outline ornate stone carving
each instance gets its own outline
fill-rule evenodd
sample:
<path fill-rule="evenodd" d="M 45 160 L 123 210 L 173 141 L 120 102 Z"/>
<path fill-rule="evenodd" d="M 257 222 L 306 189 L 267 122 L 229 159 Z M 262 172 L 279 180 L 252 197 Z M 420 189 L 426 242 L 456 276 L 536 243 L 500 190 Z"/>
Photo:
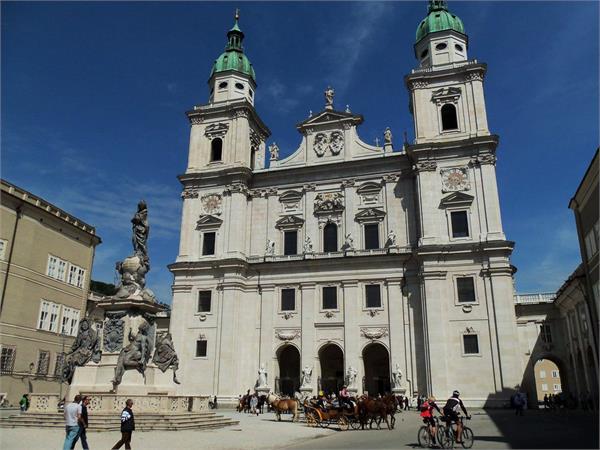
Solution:
<path fill-rule="evenodd" d="M 358 372 L 353 366 L 349 366 L 346 372 L 346 384 L 348 388 L 356 388 L 356 381 L 358 373 Z"/>
<path fill-rule="evenodd" d="M 279 148 L 275 142 L 274 142 L 269 146 L 270 158 L 273 161 L 275 161 L 279 159 Z"/>
<path fill-rule="evenodd" d="M 129 332 L 129 339 L 130 343 L 124 348 L 120 352 L 115 369 L 114 377 L 112 381 L 114 391 L 121 382 L 123 374 L 127 370 L 136 370 L 142 374 L 145 379 L 145 370 L 152 354 L 152 340 L 148 337 L 151 333 L 151 327 L 147 321 L 144 321 L 139 325 L 137 334 L 134 336 L 131 330 Z"/>
<path fill-rule="evenodd" d="M 328 86 L 324 93 L 325 99 L 325 108 L 328 109 L 333 109 L 333 104 L 335 92 L 334 89 L 329 86 Z"/>
<path fill-rule="evenodd" d="M 333 131 L 329 134 L 322 132 L 320 132 L 315 135 L 314 141 L 313 148 L 318 157 L 323 157 L 328 149 L 333 156 L 340 154 L 344 147 L 344 136 L 342 132 L 338 131 Z"/>
<path fill-rule="evenodd" d="M 409 82 L 409 87 L 411 90 L 418 89 L 426 88 L 429 86 L 429 82 L 426 80 L 413 80 Z"/>
<path fill-rule="evenodd" d="M 198 198 L 199 194 L 197 189 L 193 188 L 186 188 L 182 191 L 181 196 L 182 199 L 187 199 Z"/>
<path fill-rule="evenodd" d="M 235 110 L 232 115 L 233 118 L 247 118 L 249 114 L 247 110 L 243 109 L 237 109 L 239 110 Z"/>
<path fill-rule="evenodd" d="M 275 227 L 279 229 L 296 229 L 301 228 L 305 221 L 301 218 L 296 216 L 291 215 L 289 216 L 285 216 L 276 222 Z"/>
<path fill-rule="evenodd" d="M 306 364 L 302 370 L 301 385 L 301 389 L 303 387 L 310 387 L 311 383 L 312 375 L 312 367 L 311 367 Z"/>
<path fill-rule="evenodd" d="M 392 140 L 393 136 L 391 131 L 389 127 L 387 127 L 384 132 L 384 145 L 392 145 Z"/>
<path fill-rule="evenodd" d="M 172 341 L 172 337 L 170 333 L 159 334 L 156 340 L 156 346 L 153 358 L 152 360 L 163 373 L 170 368 L 173 370 L 173 380 L 176 384 L 180 384 L 176 376 L 176 372 L 178 369 L 178 357 Z"/>
<path fill-rule="evenodd" d="M 211 139 L 218 137 L 224 137 L 227 132 L 229 128 L 229 124 L 225 123 L 213 123 L 215 124 L 208 125 L 205 130 L 205 136 Z"/>
<path fill-rule="evenodd" d="M 261 138 L 259 134 L 255 130 L 251 128 L 250 131 L 250 143 L 251 147 L 253 150 L 257 150 L 261 143 Z"/>
<path fill-rule="evenodd" d="M 275 243 L 273 240 L 269 239 L 268 239 L 265 250 L 265 256 L 273 256 L 274 254 L 275 247 Z"/>
<path fill-rule="evenodd" d="M 316 184 L 308 183 L 310 184 L 304 184 L 302 187 L 303 191 L 307 192 L 311 191 L 315 191 L 316 187 Z"/>
<path fill-rule="evenodd" d="M 222 196 L 215 193 L 202 196 L 201 201 L 203 210 L 206 214 L 215 215 L 220 215 L 222 212 Z"/>
<path fill-rule="evenodd" d="M 316 154 L 320 157 L 324 156 L 327 146 L 328 139 L 326 134 L 324 133 L 319 133 L 315 136 L 314 141 L 313 148 Z"/>
<path fill-rule="evenodd" d="M 212 215 L 202 214 L 199 219 L 196 223 L 196 230 L 207 229 L 212 229 L 220 227 L 223 221 L 220 219 Z"/>
<path fill-rule="evenodd" d="M 354 179 L 344 179 L 341 184 L 343 188 L 346 188 L 355 186 L 356 182 L 356 180 Z"/>
<path fill-rule="evenodd" d="M 354 240 L 351 233 L 350 232 L 345 235 L 344 242 L 342 246 L 342 250 L 346 251 L 355 249 L 354 248 Z"/>
<path fill-rule="evenodd" d="M 457 168 L 441 169 L 440 172 L 442 180 L 442 192 L 450 192 L 463 191 L 470 190 L 470 185 L 466 166 Z"/>
<path fill-rule="evenodd" d="M 471 160 L 471 164 L 475 166 L 487 164 L 495 165 L 497 159 L 495 155 L 493 154 L 485 154 Z"/>
<path fill-rule="evenodd" d="M 315 210 L 315 214 L 324 213 L 328 213 L 342 211 L 344 208 L 344 202 L 343 204 L 344 197 L 342 193 L 336 192 L 331 192 L 329 193 L 320 193 L 316 195 L 314 203 Z"/>
<path fill-rule="evenodd" d="M 391 229 L 388 233 L 387 238 L 385 245 L 386 248 L 393 247 L 397 246 L 397 238 L 395 232 L 392 230 Z"/>
<path fill-rule="evenodd" d="M 122 349 L 124 334 L 124 321 L 119 317 L 107 317 L 104 323 L 103 336 L 103 347 L 106 352 L 115 352 Z"/>
<path fill-rule="evenodd" d="M 244 194 L 248 196 L 250 193 L 250 191 L 246 185 L 242 183 L 235 183 L 227 185 L 226 186 L 223 192 L 223 195 L 230 195 L 234 193 L 240 193 Z"/>
<path fill-rule="evenodd" d="M 371 328 L 361 328 L 361 334 L 366 338 L 372 340 L 380 339 L 388 335 L 388 329 L 386 328 L 373 329 Z"/>
<path fill-rule="evenodd" d="M 305 239 L 303 246 L 303 252 L 304 254 L 308 254 L 313 253 L 313 245 L 311 240 L 309 236 L 308 235 Z"/>
<path fill-rule="evenodd" d="M 80 321 L 78 334 L 75 341 L 72 345 L 70 352 L 65 355 L 62 371 L 62 379 L 70 383 L 74 374 L 76 366 L 83 366 L 90 361 L 96 363 L 100 362 L 102 354 L 98 334 L 92 327 L 88 319 L 85 318 Z"/>
<path fill-rule="evenodd" d="M 384 220 L 386 213 L 380 209 L 374 208 L 368 208 L 359 212 L 355 217 L 355 221 L 360 223 L 365 222 L 380 222 Z"/>
<path fill-rule="evenodd" d="M 394 183 L 398 181 L 400 177 L 400 174 L 387 174 L 382 177 L 384 183 Z"/>
<path fill-rule="evenodd" d="M 434 161 L 423 161 L 417 163 L 413 166 L 413 170 L 417 172 L 431 171 L 435 171 L 437 168 L 437 163 Z"/>
<path fill-rule="evenodd" d="M 195 116 L 190 118 L 190 121 L 192 125 L 198 125 L 204 122 L 204 118 L 199 116 Z"/>
<path fill-rule="evenodd" d="M 329 147 L 333 155 L 337 155 L 343 150 L 344 146 L 344 137 L 342 133 L 338 131 L 335 131 L 330 134 L 329 139 Z"/>
<path fill-rule="evenodd" d="M 300 330 L 295 330 L 283 331 L 277 330 L 276 332 L 275 330 L 275 335 L 279 340 L 284 341 L 291 341 L 299 337 L 301 333 L 300 334 Z"/>
<path fill-rule="evenodd" d="M 458 87 L 447 87 L 445 88 L 441 88 L 432 92 L 432 101 L 439 105 L 443 103 L 447 103 L 449 102 L 457 104 L 461 94 L 461 89 Z"/>
<path fill-rule="evenodd" d="M 400 388 L 401 384 L 402 377 L 402 373 L 400 369 L 400 365 L 396 362 L 395 368 L 392 372 L 392 379 L 393 387 L 396 388 Z"/>
<path fill-rule="evenodd" d="M 473 72 L 468 72 L 465 76 L 465 80 L 468 81 L 483 81 L 484 75 L 483 71 L 471 71 Z"/>
<path fill-rule="evenodd" d="M 331 311 L 327 311 L 324 313 L 325 317 L 330 318 L 334 317 L 334 313 Z"/>
<path fill-rule="evenodd" d="M 268 382 L 268 374 L 266 369 L 264 363 L 262 363 L 258 371 L 258 378 L 256 383 L 256 387 L 266 387 Z"/>

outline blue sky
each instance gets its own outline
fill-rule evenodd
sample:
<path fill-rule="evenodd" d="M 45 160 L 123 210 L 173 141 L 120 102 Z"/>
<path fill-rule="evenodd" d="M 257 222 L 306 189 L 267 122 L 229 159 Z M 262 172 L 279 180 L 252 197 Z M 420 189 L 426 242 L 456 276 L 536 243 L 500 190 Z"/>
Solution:
<path fill-rule="evenodd" d="M 174 261 L 178 250 L 181 200 L 177 175 L 184 172 L 187 160 L 189 125 L 183 112 L 208 100 L 207 81 L 213 60 L 222 52 L 235 7 L 240 7 L 245 49 L 257 73 L 256 107 L 285 156 L 295 150 L 301 138 L 294 125 L 323 107 L 323 90 L 329 83 L 336 89 L 336 105 L 364 115 L 365 123 L 358 129 L 363 140 L 372 143 L 389 125 L 397 138 L 406 130 L 413 136 L 404 77 L 416 64 L 412 49 L 416 27 L 427 11 L 426 1 L 373 3 L 143 2 L 1 2 L 2 177 L 25 188 L 96 226 L 103 243 L 97 250 L 93 279 L 114 282 L 114 263 L 130 253 L 130 219 L 140 198 L 149 202 L 151 271 L 147 280 L 161 300 L 170 302 L 171 276 L 165 266 Z M 505 233 L 517 243 L 512 261 L 518 268 L 517 287 L 520 292 L 555 291 L 580 261 L 573 215 L 567 206 L 598 145 L 598 2 L 468 2 L 450 1 L 450 10 L 462 18 L 469 36 L 469 56 L 487 63 L 486 100 L 490 130 L 500 135 L 497 170 Z"/>

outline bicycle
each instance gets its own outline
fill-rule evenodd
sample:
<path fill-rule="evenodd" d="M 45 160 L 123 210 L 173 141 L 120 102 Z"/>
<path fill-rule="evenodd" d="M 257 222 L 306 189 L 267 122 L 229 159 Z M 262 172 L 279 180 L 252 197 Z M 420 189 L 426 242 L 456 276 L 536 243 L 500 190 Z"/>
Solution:
<path fill-rule="evenodd" d="M 438 430 L 438 440 L 442 448 L 453 448 L 458 434 L 457 427 L 457 422 L 452 422 L 448 424 L 448 420 L 446 419 L 446 425 L 439 425 Z M 459 420 L 463 426 L 461 446 L 466 449 L 470 449 L 473 445 L 474 441 L 474 435 L 471 428 L 464 426 L 464 417 L 460 415 Z M 469 415 L 465 419 L 470 420 Z"/>
<path fill-rule="evenodd" d="M 418 431 L 418 443 L 420 447 L 425 448 L 432 448 L 435 443 L 433 439 L 434 435 L 431 424 L 427 422 L 427 424 L 420 427 Z M 440 426 L 438 417 L 434 416 L 433 418 L 435 426 L 438 431 Z"/>

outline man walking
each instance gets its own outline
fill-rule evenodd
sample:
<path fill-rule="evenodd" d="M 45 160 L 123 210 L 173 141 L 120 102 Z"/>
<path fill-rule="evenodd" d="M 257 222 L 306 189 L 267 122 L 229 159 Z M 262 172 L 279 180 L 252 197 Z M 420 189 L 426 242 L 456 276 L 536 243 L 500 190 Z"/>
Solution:
<path fill-rule="evenodd" d="M 79 422 L 81 418 L 82 406 L 80 405 L 81 397 L 80 395 L 75 395 L 73 402 L 66 405 L 64 409 L 65 427 L 66 433 L 63 450 L 71 450 L 73 442 L 74 442 L 79 430 Z"/>
<path fill-rule="evenodd" d="M 130 398 L 126 402 L 126 406 L 123 410 L 121 414 L 121 432 L 122 436 L 120 441 L 115 444 L 112 449 L 120 449 L 123 444 L 125 445 L 125 449 L 131 449 L 130 442 L 131 444 L 132 433 L 135 429 L 134 415 L 132 410 L 133 402 Z"/>
<path fill-rule="evenodd" d="M 73 441 L 71 446 L 71 450 L 73 450 L 78 440 L 81 439 L 81 443 L 84 450 L 90 450 L 87 441 L 86 430 L 88 426 L 88 414 L 87 407 L 90 401 L 88 396 L 83 396 L 81 403 L 81 416 L 79 422 L 79 428 L 78 433 Z"/>

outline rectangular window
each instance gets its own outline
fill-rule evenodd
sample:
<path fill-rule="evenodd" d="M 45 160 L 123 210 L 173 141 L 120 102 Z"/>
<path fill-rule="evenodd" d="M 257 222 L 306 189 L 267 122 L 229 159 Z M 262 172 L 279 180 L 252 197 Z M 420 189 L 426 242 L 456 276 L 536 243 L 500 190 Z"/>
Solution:
<path fill-rule="evenodd" d="M 47 275 L 58 280 L 62 281 L 66 281 L 67 262 L 55 256 L 49 255 L 48 264 Z"/>
<path fill-rule="evenodd" d="M 295 289 L 290 288 L 286 288 L 281 290 L 281 311 L 295 311 Z"/>
<path fill-rule="evenodd" d="M 458 302 L 463 303 L 472 302 L 476 302 L 474 283 L 474 277 L 460 277 L 456 279 L 457 287 Z"/>
<path fill-rule="evenodd" d="M 50 356 L 50 352 L 41 350 L 40 349 L 38 357 L 37 370 L 37 375 L 48 375 Z"/>
<path fill-rule="evenodd" d="M 322 293 L 323 297 L 322 301 L 323 301 L 322 309 L 326 310 L 327 309 L 337 309 L 337 287 L 323 287 Z"/>
<path fill-rule="evenodd" d="M 559 376 L 559 372 L 557 370 L 553 370 L 552 373 L 552 377 L 554 378 L 558 378 Z"/>
<path fill-rule="evenodd" d="M 46 301 L 42 299 L 40 307 L 40 312 L 38 324 L 38 329 L 47 330 L 49 330 L 49 315 L 51 302 Z"/>
<path fill-rule="evenodd" d="M 465 334 L 464 336 L 463 334 L 464 352 L 466 354 L 479 354 L 478 337 L 476 334 Z"/>
<path fill-rule="evenodd" d="M 67 282 L 72 285 L 79 287 L 77 288 L 82 288 L 84 283 L 85 277 L 85 269 L 84 269 L 73 264 L 70 264 L 68 278 Z"/>
<path fill-rule="evenodd" d="M 598 241 L 597 243 L 598 238 L 595 233 L 593 227 L 586 235 L 584 241 L 585 241 L 586 253 L 588 261 L 592 259 L 594 255 L 598 252 Z"/>
<path fill-rule="evenodd" d="M 215 253 L 215 243 L 216 233 L 214 232 L 206 232 L 204 233 L 203 234 L 203 242 L 202 255 L 214 255 Z"/>
<path fill-rule="evenodd" d="M 541 390 L 545 392 L 548 391 L 548 384 L 544 383 L 542 383 L 541 386 Z"/>
<path fill-rule="evenodd" d="M 14 368 L 14 364 L 16 352 L 15 348 L 2 345 L 0 353 L 0 373 L 4 374 L 7 373 L 12 373 Z"/>
<path fill-rule="evenodd" d="M 561 391 L 561 384 L 555 384 L 553 385 L 553 389 L 556 393 L 556 391 Z"/>
<path fill-rule="evenodd" d="M 79 310 L 74 309 L 63 306 L 63 310 L 62 314 L 60 332 L 62 334 L 70 336 L 75 336 L 77 333 L 77 329 L 79 317 Z"/>
<path fill-rule="evenodd" d="M 548 343 L 552 343 L 552 338 L 551 329 L 549 324 L 543 324 L 541 325 L 540 326 L 540 335 L 543 342 Z"/>
<path fill-rule="evenodd" d="M 450 214 L 451 218 L 452 234 L 452 238 L 469 237 L 469 229 L 468 222 L 467 211 L 452 211 Z"/>
<path fill-rule="evenodd" d="M 212 295 L 212 291 L 208 290 L 209 291 L 199 291 L 198 296 L 198 308 L 197 312 L 202 313 L 206 313 L 211 312 Z"/>
<path fill-rule="evenodd" d="M 57 332 L 58 330 L 58 319 L 60 310 L 60 306 L 58 304 L 52 303 L 50 305 L 49 322 L 49 326 L 48 330 L 53 332 Z"/>
<path fill-rule="evenodd" d="M 365 245 L 365 249 L 376 249 L 380 248 L 379 245 L 379 224 L 364 224 Z"/>
<path fill-rule="evenodd" d="M 7 240 L 1 239 L 0 240 L 0 260 L 5 260 L 6 258 Z"/>
<path fill-rule="evenodd" d="M 540 370 L 540 371 L 539 375 L 541 379 L 546 378 L 546 371 L 544 370 Z"/>
<path fill-rule="evenodd" d="M 54 376 L 59 378 L 62 374 L 63 365 L 64 361 L 64 353 L 57 353 L 56 356 L 55 364 L 54 369 Z"/>
<path fill-rule="evenodd" d="M 380 285 L 376 284 L 376 285 L 365 285 L 366 303 L 366 308 L 381 308 L 381 296 Z"/>
<path fill-rule="evenodd" d="M 293 255 L 297 254 L 297 230 L 291 231 L 284 231 L 284 255 Z"/>
<path fill-rule="evenodd" d="M 207 355 L 207 340 L 197 340 L 196 343 L 196 357 L 206 357 Z"/>

